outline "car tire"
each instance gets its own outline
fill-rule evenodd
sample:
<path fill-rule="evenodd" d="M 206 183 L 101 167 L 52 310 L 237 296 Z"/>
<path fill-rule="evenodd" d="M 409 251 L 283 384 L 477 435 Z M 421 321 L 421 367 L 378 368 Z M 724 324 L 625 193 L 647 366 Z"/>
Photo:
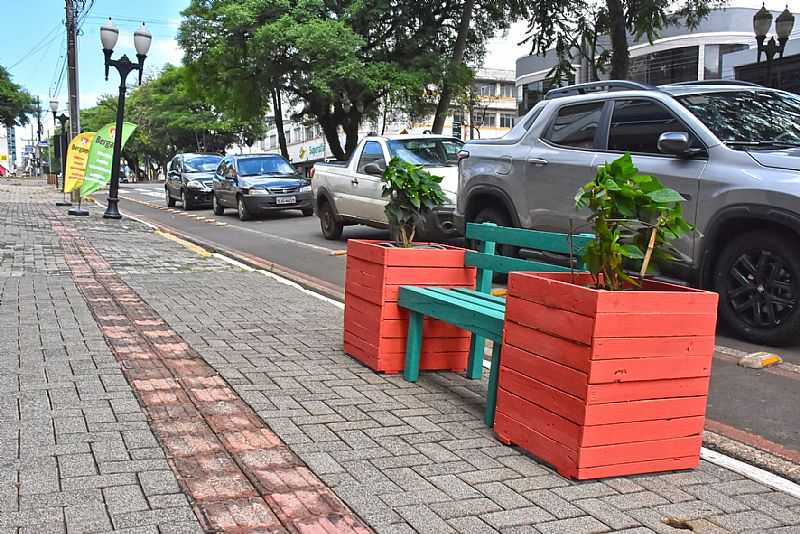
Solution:
<path fill-rule="evenodd" d="M 797 340 L 800 332 L 800 257 L 797 240 L 776 232 L 749 232 L 734 238 L 724 247 L 715 264 L 713 288 L 719 293 L 719 304 L 718 313 L 720 321 L 731 330 L 733 335 L 754 343 L 775 346 L 784 346 Z"/>
<path fill-rule="evenodd" d="M 242 197 L 237 195 L 237 210 L 238 218 L 242 221 L 246 221 L 251 219 L 251 216 Z"/>
<path fill-rule="evenodd" d="M 337 219 L 333 209 L 329 202 L 325 201 L 321 201 L 318 207 L 318 214 L 320 221 L 321 230 L 324 237 L 329 240 L 337 240 L 341 238 L 343 231 L 343 223 Z"/>
<path fill-rule="evenodd" d="M 167 207 L 175 207 L 176 203 L 175 199 L 170 195 L 169 190 L 169 189 L 165 187 L 165 195 L 166 203 Z"/>
<path fill-rule="evenodd" d="M 183 208 L 185 211 L 189 211 L 195 208 L 193 204 L 189 199 L 189 198 L 186 193 L 185 189 L 181 191 L 181 199 Z"/>
<path fill-rule="evenodd" d="M 511 219 L 505 211 L 491 207 L 480 209 L 471 222 L 478 223 L 492 223 L 498 226 L 503 226 L 508 227 L 512 226 Z M 519 249 L 511 245 L 500 244 L 496 246 L 496 253 L 503 256 L 512 257 L 517 257 Z M 470 247 L 477 251 L 477 244 L 471 241 Z"/>
<path fill-rule="evenodd" d="M 305 208 L 307 209 L 302 209 L 302 214 L 304 217 L 308 217 L 313 215 L 313 213 L 314 213 L 312 208 Z"/>
<path fill-rule="evenodd" d="M 225 215 L 225 210 L 219 202 L 217 195 L 211 194 L 211 209 L 214 210 L 214 215 Z"/>

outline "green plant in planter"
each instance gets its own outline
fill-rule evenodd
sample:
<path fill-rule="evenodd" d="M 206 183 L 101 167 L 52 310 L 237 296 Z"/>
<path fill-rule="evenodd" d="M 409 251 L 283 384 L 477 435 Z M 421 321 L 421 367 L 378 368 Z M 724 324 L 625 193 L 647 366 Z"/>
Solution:
<path fill-rule="evenodd" d="M 588 208 L 591 212 L 588 222 L 593 223 L 595 238 L 585 249 L 585 261 L 594 278 L 596 286 L 608 290 L 621 290 L 628 286 L 640 286 L 640 281 L 627 274 L 624 269 L 625 265 L 639 264 L 640 280 L 647 273 L 655 270 L 651 260 L 666 261 L 674 260 L 679 253 L 669 242 L 695 230 L 682 216 L 682 203 L 686 200 L 675 190 L 664 187 L 657 177 L 640 174 L 628 153 L 616 160 L 599 167 L 596 177 L 579 190 L 575 198 L 577 208 Z"/>
<path fill-rule="evenodd" d="M 431 175 L 420 166 L 411 164 L 398 158 L 393 158 L 384 172 L 383 177 L 382 196 L 389 198 L 385 208 L 385 213 L 391 226 L 397 229 L 399 236 L 399 241 L 403 248 L 411 248 L 417 224 L 437 206 L 442 205 L 446 199 L 440 185 L 442 177 Z"/>

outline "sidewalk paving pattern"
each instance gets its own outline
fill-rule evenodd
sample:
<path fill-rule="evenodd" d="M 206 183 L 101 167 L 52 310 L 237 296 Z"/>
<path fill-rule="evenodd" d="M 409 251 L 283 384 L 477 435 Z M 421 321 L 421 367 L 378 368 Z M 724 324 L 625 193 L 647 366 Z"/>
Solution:
<path fill-rule="evenodd" d="M 129 533 L 258 532 L 515 533 L 563 533 L 624 532 L 628 534 L 702 532 L 800 533 L 800 501 L 706 462 L 694 471 L 576 483 L 565 479 L 514 448 L 501 445 L 481 421 L 486 385 L 449 373 L 425 373 L 417 385 L 396 376 L 376 375 L 341 352 L 341 310 L 259 273 L 244 272 L 213 258 L 201 258 L 130 220 L 104 221 L 95 207 L 89 218 L 73 220 L 51 206 L 55 197 L 35 185 L 0 184 L 0 501 L 0 533 Z"/>

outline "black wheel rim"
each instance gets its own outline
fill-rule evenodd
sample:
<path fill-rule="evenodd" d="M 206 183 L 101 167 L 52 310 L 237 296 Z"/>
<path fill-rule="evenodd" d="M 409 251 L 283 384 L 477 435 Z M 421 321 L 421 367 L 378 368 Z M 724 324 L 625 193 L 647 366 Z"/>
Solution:
<path fill-rule="evenodd" d="M 332 216 L 329 210 L 325 209 L 324 208 L 321 220 L 324 232 L 327 234 L 331 233 L 333 225 L 332 220 Z"/>
<path fill-rule="evenodd" d="M 797 305 L 797 295 L 795 287 L 795 275 L 782 257 L 768 250 L 755 250 L 740 255 L 733 263 L 728 274 L 728 286 L 727 299 L 729 304 L 740 319 L 752 327 L 761 328 L 769 328 L 781 325 L 793 312 Z"/>

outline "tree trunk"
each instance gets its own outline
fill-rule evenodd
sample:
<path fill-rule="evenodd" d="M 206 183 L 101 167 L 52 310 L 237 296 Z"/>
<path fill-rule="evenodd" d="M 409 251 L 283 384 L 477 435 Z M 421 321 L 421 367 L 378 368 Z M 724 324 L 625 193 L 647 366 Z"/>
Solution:
<path fill-rule="evenodd" d="M 622 0 L 607 0 L 607 5 L 610 22 L 610 35 L 612 47 L 611 70 L 611 79 L 624 80 L 628 78 L 629 62 L 630 57 L 627 38 L 626 27 L 625 12 Z"/>
<path fill-rule="evenodd" d="M 330 115 L 322 117 L 318 117 L 318 120 L 326 140 L 334 157 L 338 160 L 345 160 L 346 158 L 345 152 L 341 145 L 337 129 L 337 125 L 334 119 Z"/>
<path fill-rule="evenodd" d="M 358 131 L 361 120 L 361 114 L 353 108 L 348 114 L 344 126 L 343 124 L 345 135 L 345 145 L 344 150 L 346 158 L 349 158 L 355 150 L 358 144 Z"/>
<path fill-rule="evenodd" d="M 283 117 L 282 116 L 282 109 L 280 89 L 274 85 L 270 90 L 273 106 L 276 127 L 278 131 L 278 138 L 281 154 L 288 160 L 289 156 L 284 129 Z"/>
<path fill-rule="evenodd" d="M 464 4 L 463 12 L 455 45 L 453 55 L 443 80 L 441 93 L 435 114 L 432 128 L 432 132 L 436 134 L 441 134 L 447 117 L 452 96 L 452 88 L 449 81 L 456 67 L 462 63 L 467 43 L 475 0 L 466 0 Z"/>

